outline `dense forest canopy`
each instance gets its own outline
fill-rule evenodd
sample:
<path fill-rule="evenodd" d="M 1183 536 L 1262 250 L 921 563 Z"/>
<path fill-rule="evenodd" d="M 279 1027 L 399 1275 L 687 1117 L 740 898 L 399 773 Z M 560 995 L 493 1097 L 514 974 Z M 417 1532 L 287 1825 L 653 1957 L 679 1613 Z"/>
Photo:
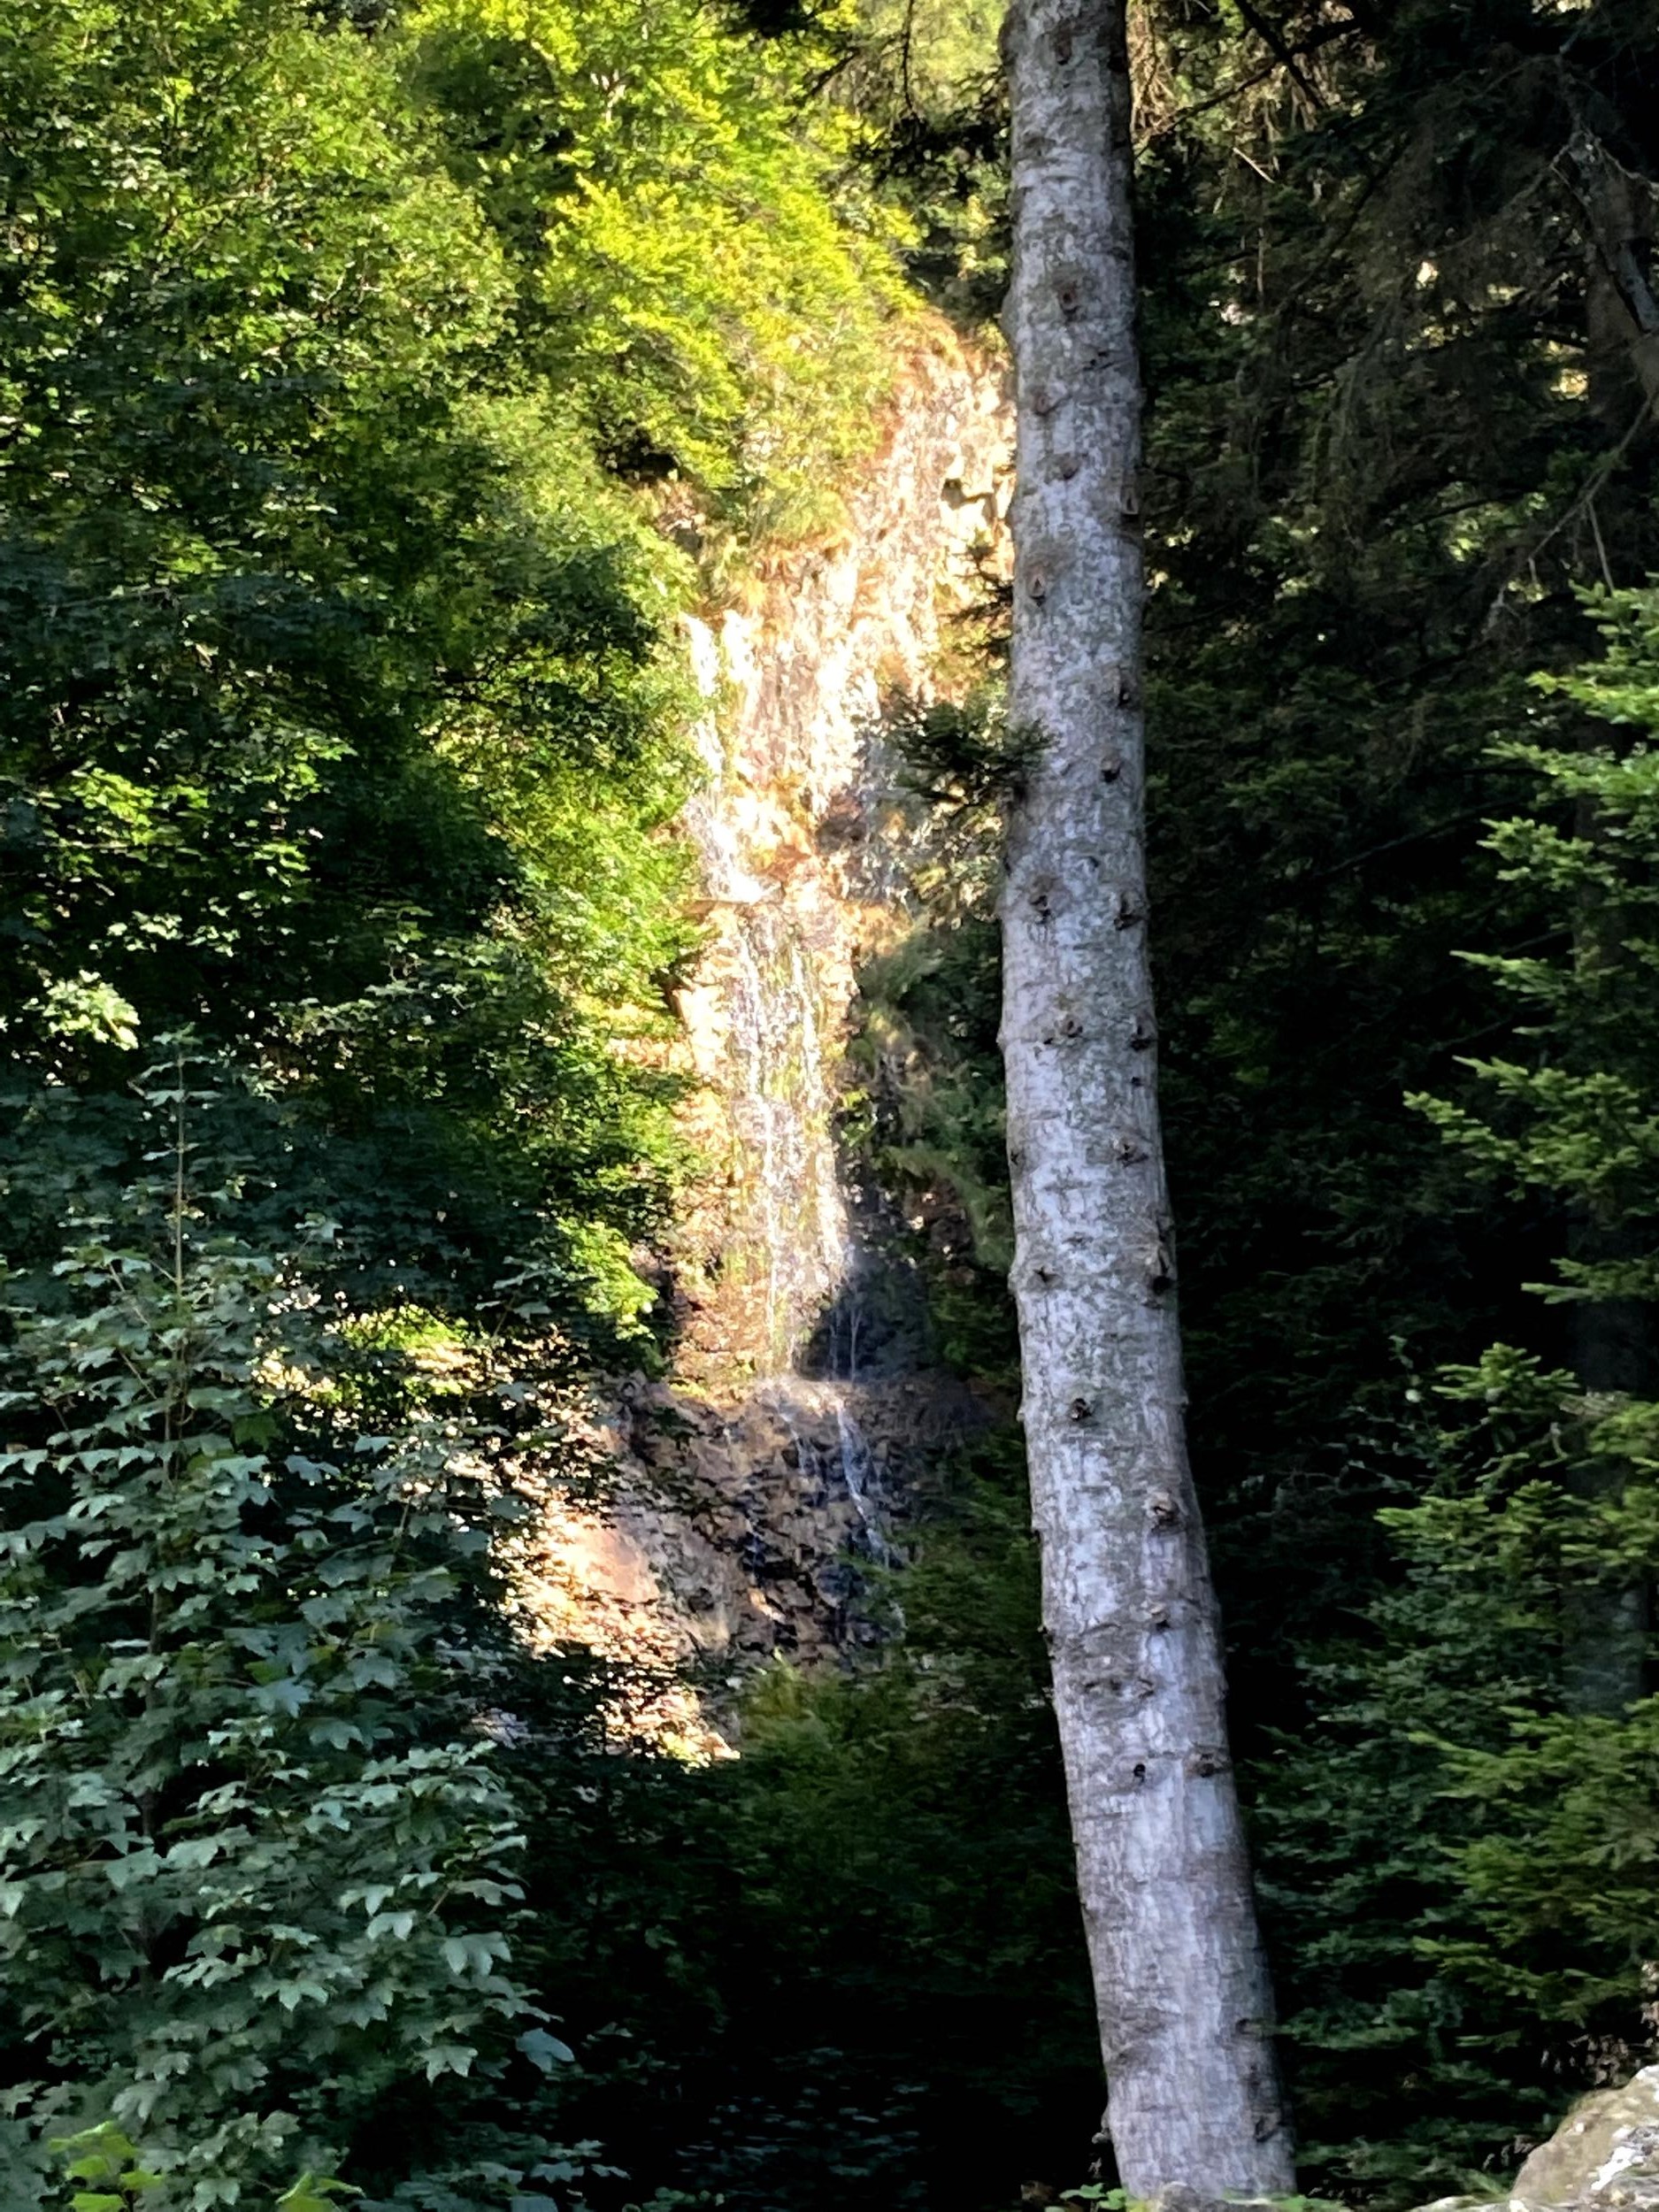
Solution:
<path fill-rule="evenodd" d="M 1007 104 L 992 10 L 934 0 L 13 0 L 0 14 L 0 2205 L 317 2209 L 334 2178 L 410 2212 L 724 2202 L 741 2212 L 1055 2202 L 1098 2158 L 1099 2079 L 1015 1418 L 995 910 L 1001 825 L 1023 755 L 1001 707 L 1007 594 L 990 565 L 946 698 L 887 718 L 933 824 L 908 926 L 861 974 L 840 1141 L 904 1230 L 933 1342 L 987 1413 L 903 1532 L 884 1636 L 841 1666 L 763 1669 L 741 1691 L 741 1757 L 618 1743 L 626 1664 L 569 1643 L 551 1661 L 514 1627 L 510 1566 L 539 1486 L 603 1499 L 612 1474 L 584 1409 L 617 1378 L 671 1371 L 679 1324 L 665 1258 L 690 1145 L 679 999 L 707 918 L 682 821 L 707 770 L 682 617 L 743 603 L 779 550 L 834 544 L 923 329 L 1001 358 Z M 1308 2187 L 1350 2205 L 1495 2186 L 1582 2088 L 1654 2056 L 1659 26 L 1643 0 L 1142 1 L 1133 14 L 1146 459 L 1152 949 L 1195 1459 L 1228 1632 L 1233 1718 Z"/>

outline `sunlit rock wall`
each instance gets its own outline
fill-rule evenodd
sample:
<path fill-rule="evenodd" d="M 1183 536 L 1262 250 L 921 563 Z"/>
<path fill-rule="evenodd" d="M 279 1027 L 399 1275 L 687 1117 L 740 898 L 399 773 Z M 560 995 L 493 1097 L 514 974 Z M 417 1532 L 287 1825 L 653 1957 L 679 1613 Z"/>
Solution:
<path fill-rule="evenodd" d="M 710 776 L 686 818 L 702 862 L 707 952 L 681 1002 L 685 1064 L 695 1079 L 685 1119 L 702 1162 L 669 1256 L 678 1342 L 672 1385 L 634 1384 L 614 1409 L 620 1495 L 604 1523 L 567 1515 L 543 1563 L 549 1592 L 617 1648 L 707 1655 L 718 1682 L 775 1651 L 810 1658 L 873 1632 L 867 1568 L 887 1556 L 918 1463 L 974 1417 L 965 1396 L 930 1368 L 919 1286 L 907 1278 L 874 1194 L 852 1184 L 835 1138 L 842 1059 L 860 962 L 902 933 L 912 852 L 925 831 L 879 731 L 883 698 L 949 687 L 953 620 L 985 602 L 988 581 L 1005 569 L 1012 428 L 1001 373 L 940 335 L 906 362 L 878 453 L 845 494 L 846 527 L 834 541 L 778 555 L 753 577 L 742 602 L 691 620 L 687 645 L 707 708 L 699 733 Z"/>

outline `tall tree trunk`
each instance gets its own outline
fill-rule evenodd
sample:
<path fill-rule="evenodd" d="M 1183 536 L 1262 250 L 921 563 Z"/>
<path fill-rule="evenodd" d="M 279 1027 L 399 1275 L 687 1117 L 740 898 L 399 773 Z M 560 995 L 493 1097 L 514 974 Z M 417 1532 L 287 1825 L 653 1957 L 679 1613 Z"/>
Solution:
<path fill-rule="evenodd" d="M 1055 1693 L 1109 2086 L 1109 2125 L 1123 2185 L 1139 2197 L 1171 2184 L 1264 2193 L 1291 2190 L 1294 2173 L 1271 2041 L 1271 2001 L 1226 1743 L 1218 1624 L 1184 1439 L 1182 1377 L 1156 1083 L 1156 1041 L 1146 944 L 1141 646 L 1143 563 L 1136 514 L 1141 410 L 1130 189 L 1129 92 L 1122 0 L 1015 0 L 1003 36 L 1012 95 L 1014 273 L 1006 317 L 1016 362 L 1018 412 L 1012 726 L 1044 741 L 1011 819 L 1002 914 L 1006 973 L 1003 1022 L 1026 1436 Z"/>

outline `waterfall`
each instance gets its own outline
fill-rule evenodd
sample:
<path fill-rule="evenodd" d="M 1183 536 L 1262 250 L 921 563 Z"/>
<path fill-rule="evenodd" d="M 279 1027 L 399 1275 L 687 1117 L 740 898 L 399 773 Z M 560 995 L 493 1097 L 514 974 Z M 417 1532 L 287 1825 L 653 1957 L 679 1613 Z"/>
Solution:
<path fill-rule="evenodd" d="M 710 780 L 684 818 L 702 859 L 710 938 L 697 983 L 684 1001 L 695 1070 L 715 1104 L 696 1128 L 722 1170 L 680 1279 L 688 1288 L 681 1372 L 724 1406 L 735 1479 L 757 1522 L 782 1516 L 791 1534 L 810 1512 L 825 1550 L 884 1565 L 895 1561 L 910 1463 L 963 1417 L 928 1358 L 922 1289 L 881 1202 L 838 1152 L 836 1120 L 860 963 L 902 938 L 911 911 L 910 878 L 929 833 L 880 728 L 883 688 L 927 693 L 953 610 L 977 604 L 1005 539 L 1010 421 L 999 377 L 946 348 L 913 361 L 887 452 L 848 496 L 849 529 L 842 541 L 780 554 L 748 603 L 688 623 L 691 662 L 708 709 L 698 736 Z M 807 1580 L 829 1585 L 803 1560 Z"/>
<path fill-rule="evenodd" d="M 618 1492 L 603 1525 L 567 1532 L 542 1568 L 549 1586 L 578 1584 L 567 1612 L 608 1609 L 616 1648 L 631 1650 L 651 1622 L 683 1653 L 717 1660 L 727 1686 L 777 1652 L 809 1663 L 887 1632 L 895 1609 L 872 1618 L 871 1570 L 896 1564 L 917 1477 L 932 1455 L 980 1417 L 965 1392 L 929 1362 L 922 1287 L 881 1199 L 837 1144 L 860 966 L 903 938 L 926 828 L 879 732 L 885 691 L 926 695 L 950 646 L 952 615 L 983 604 L 987 573 L 1005 563 L 1011 422 L 1000 373 L 940 331 L 921 340 L 902 369 L 877 458 L 844 492 L 846 528 L 833 539 L 763 555 L 735 598 L 685 620 L 690 668 L 705 705 L 695 733 L 707 774 L 682 819 L 699 861 L 704 941 L 695 972 L 680 993 L 682 1133 L 697 1164 L 659 1263 L 676 1324 L 671 1374 L 629 1380 L 608 1419 Z"/>

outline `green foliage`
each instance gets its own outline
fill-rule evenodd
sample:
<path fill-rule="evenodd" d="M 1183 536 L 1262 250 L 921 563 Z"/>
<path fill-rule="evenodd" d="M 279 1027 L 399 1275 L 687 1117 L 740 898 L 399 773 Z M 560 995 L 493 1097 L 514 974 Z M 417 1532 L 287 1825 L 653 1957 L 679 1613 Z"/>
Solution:
<path fill-rule="evenodd" d="M 114 2124 L 106 2122 L 72 2137 L 55 2139 L 48 2147 L 65 2162 L 66 2180 L 76 2185 L 70 2200 L 70 2212 L 129 2212 L 140 2197 L 160 2185 L 162 2177 L 146 2169 L 136 2147 Z"/>
<path fill-rule="evenodd" d="M 1405 1570 L 1400 1585 L 1369 1608 L 1367 1634 L 1328 1653 L 1310 1670 L 1323 1707 L 1318 1726 L 1263 1778 L 1260 1819 L 1271 1847 L 1270 1901 L 1289 1944 L 1290 2034 L 1304 2047 L 1302 2123 L 1315 2165 L 1399 2199 L 1485 2177 L 1510 2161 L 1512 2142 L 1546 2131 L 1571 2083 L 1620 2078 L 1648 2056 L 1652 2032 L 1652 1867 L 1659 1816 L 1654 1783 L 1652 1700 L 1616 1717 L 1572 1709 L 1574 1604 L 1600 1587 L 1612 1594 L 1659 1563 L 1651 1482 L 1600 1497 L 1567 1486 L 1579 1456 L 1583 1401 L 1573 1379 L 1502 1348 L 1442 1386 L 1448 1411 L 1432 1425 L 1420 1418 L 1401 1456 L 1430 1458 L 1436 1483 L 1421 1502 L 1386 1511 Z"/>
<path fill-rule="evenodd" d="M 524 2003 L 503 1973 L 521 1835 L 480 1714 L 488 1696 L 482 1646 L 457 1645 L 456 1624 L 486 1563 L 494 1517 L 512 1510 L 483 1438 L 442 1404 L 380 1405 L 385 1432 L 364 1433 L 339 1380 L 357 1364 L 340 1312 L 307 1285 L 299 1256 L 250 1250 L 205 1145 L 213 1101 L 176 1072 L 145 1087 L 156 1166 L 103 1218 L 74 1221 L 49 1296 L 12 1297 L 6 1358 L 5 1563 L 0 1576 L 0 1858 L 5 2042 L 27 2078 L 9 2102 L 36 2124 L 91 2101 L 189 2175 L 193 2206 L 235 2202 L 238 2185 L 293 2169 L 296 2154 L 335 2155 L 379 2101 L 402 2084 L 497 2070 Z"/>
<path fill-rule="evenodd" d="M 698 501 L 751 534 L 791 536 L 833 522 L 835 475 L 870 442 L 873 410 L 890 380 L 893 331 L 904 303 L 873 206 L 838 162 L 845 141 L 832 111 L 803 109 L 796 89 L 822 56 L 734 38 L 718 13 L 681 0 L 641 12 L 608 0 L 424 0 L 405 17 L 412 78 L 456 174 L 474 191 L 520 270 L 519 330 L 530 357 L 564 396 L 599 451 L 628 479 L 663 486 L 681 480 L 677 521 L 695 521 Z"/>
<path fill-rule="evenodd" d="M 7 2153 L 32 2204 L 44 2126 L 96 2113 L 153 2147 L 165 2200 L 203 2208 L 290 2177 L 289 2212 L 329 2197 L 339 2161 L 388 2202 L 449 2208 L 617 2200 L 618 2170 L 546 2139 L 545 2077 L 571 2060 L 505 1972 L 525 1777 L 508 1788 L 499 1715 L 537 1707 L 549 1686 L 494 1619 L 492 1533 L 511 1525 L 513 1455 L 538 1449 L 542 1399 L 602 1360 L 651 1361 L 657 1294 L 638 1269 L 680 1170 L 662 1063 L 670 996 L 695 947 L 675 816 L 692 779 L 679 612 L 698 585 L 687 552 L 833 524 L 834 470 L 872 440 L 905 309 L 881 214 L 842 164 L 849 122 L 800 98 L 822 41 L 760 43 L 705 9 L 442 0 L 397 9 L 280 0 L 26 0 L 0 23 L 0 200 L 12 260 L 0 302 L 0 964 L 8 1384 L 0 1793 L 5 1800 Z M 214 1072 L 139 1077 L 158 1040 L 188 1024 Z"/>
<path fill-rule="evenodd" d="M 1513 1056 L 1470 1062 L 1485 1097 L 1421 1102 L 1479 1172 L 1559 1202 L 1577 1244 L 1543 1294 L 1582 1318 L 1574 1343 L 1597 1372 L 1575 1374 L 1502 1345 L 1441 1379 L 1442 1420 L 1419 1422 L 1415 1448 L 1435 1472 L 1427 1494 L 1382 1513 L 1403 1560 L 1403 1581 L 1369 1607 L 1370 1640 L 1327 1655 L 1314 1671 L 1325 1704 L 1319 1728 L 1266 1785 L 1268 1821 L 1296 1960 L 1294 2035 L 1309 2046 L 1311 2127 L 1376 2127 L 1407 2081 L 1432 2080 L 1434 2097 L 1409 2124 L 1340 2154 L 1349 2172 L 1404 2190 L 1443 2182 L 1545 2121 L 1564 2083 L 1621 2076 L 1651 2054 L 1655 2023 L 1653 1878 L 1659 1838 L 1653 1697 L 1643 1694 L 1646 1595 L 1659 1573 L 1658 1404 L 1640 1394 L 1643 1368 L 1614 1373 L 1593 1332 L 1617 1319 L 1618 1344 L 1632 1344 L 1632 1303 L 1652 1297 L 1655 1187 L 1646 1126 L 1655 1077 L 1653 887 L 1659 833 L 1647 747 L 1659 717 L 1653 593 L 1600 601 L 1609 657 L 1545 688 L 1605 718 L 1572 749 L 1533 741 L 1501 749 L 1533 777 L 1537 810 L 1492 826 L 1505 879 L 1560 918 L 1546 952 L 1482 956 L 1479 964 L 1521 1009 Z"/>
<path fill-rule="evenodd" d="M 1500 1750 L 1512 1682 L 1560 1679 L 1559 1585 L 1548 1651 L 1530 1652 L 1500 1577 L 1470 1588 L 1406 1563 L 1377 1514 L 1474 1480 L 1483 1441 L 1400 1413 L 1401 1369 L 1474 1363 L 1499 1339 L 1562 1367 L 1561 1322 L 1521 1289 L 1569 1247 L 1552 1191 L 1506 1204 L 1404 1100 L 1432 1093 L 1516 1135 L 1525 1117 L 1488 1112 L 1465 1055 L 1536 1064 L 1467 953 L 1553 961 L 1573 918 L 1537 878 L 1504 883 L 1484 821 L 1559 818 L 1520 757 L 1489 751 L 1494 729 L 1572 750 L 1563 701 L 1539 706 L 1530 672 L 1571 668 L 1589 641 L 1576 585 L 1655 565 L 1654 449 L 1644 434 L 1621 444 L 1641 404 L 1632 365 L 1586 291 L 1586 209 L 1558 184 L 1576 119 L 1594 110 L 1633 174 L 1653 178 L 1651 28 L 1618 6 L 1584 9 L 1568 28 L 1542 6 L 1431 4 L 1362 12 L 1146 11 L 1137 55 L 1148 385 L 1148 685 L 1153 945 L 1196 1464 L 1229 1632 L 1232 1725 L 1249 1768 L 1255 1839 L 1310 2180 L 1340 2196 L 1421 2200 L 1489 2162 L 1488 2179 L 1594 2070 L 1579 2025 L 1527 2021 L 1418 1955 L 1417 1940 L 1471 1928 L 1467 1886 L 1452 1857 L 1476 1812 L 1440 1796 L 1450 1776 L 1417 1730 Z M 1557 1401 L 1527 1438 L 1558 1428 L 1582 1467 L 1584 1409 Z M 1414 1590 L 1415 1612 L 1396 1624 L 1386 1607 Z"/>
<path fill-rule="evenodd" d="M 53 1078 L 104 1087 L 141 1037 L 185 1019 L 258 1062 L 356 1147 L 379 1222 L 397 1204 L 436 1271 L 523 1251 L 521 1216 L 541 1214 L 550 1247 L 635 1241 L 658 1221 L 673 1153 L 658 1110 L 664 1086 L 611 1043 L 661 1033 L 664 993 L 693 941 L 679 911 L 687 864 L 664 826 L 687 786 L 674 725 L 687 703 L 666 626 L 687 573 L 615 474 L 635 447 L 672 446 L 673 466 L 756 504 L 789 501 L 869 434 L 895 295 L 881 254 L 828 208 L 824 152 L 796 127 L 785 71 L 688 8 L 645 53 L 626 12 L 432 8 L 373 41 L 325 28 L 295 0 L 160 0 L 123 10 L 12 10 L 0 49 L 11 119 L 6 191 L 26 252 L 5 309 L 4 712 L 0 717 L 8 886 L 19 923 L 0 956 L 0 1013 L 16 1058 Z"/>
<path fill-rule="evenodd" d="M 1659 594 L 1650 591 L 1592 596 L 1607 645 L 1606 657 L 1575 674 L 1546 680 L 1546 693 L 1631 734 L 1619 742 L 1601 735 L 1571 747 L 1538 741 L 1505 742 L 1499 756 L 1526 772 L 1536 791 L 1536 811 L 1495 824 L 1489 841 L 1505 881 L 1523 885 L 1555 922 L 1555 944 L 1541 953 L 1476 956 L 1478 964 L 1519 1008 L 1526 1057 L 1469 1061 L 1487 1095 L 1479 1104 L 1425 1099 L 1417 1102 L 1476 1167 L 1519 1192 L 1540 1188 L 1574 1206 L 1585 1219 L 1644 1244 L 1653 1239 L 1659 1197 L 1659 1133 L 1651 1106 L 1659 936 L 1659 757 L 1648 747 L 1659 726 Z M 1584 1300 L 1651 1295 L 1655 1285 L 1650 1259 L 1636 1254 L 1563 1259 L 1553 1297 Z"/>
<path fill-rule="evenodd" d="M 1040 733 L 1009 727 L 1004 703 L 997 691 L 983 687 L 963 701 L 898 699 L 890 702 L 883 718 L 884 730 L 903 760 L 908 787 L 932 807 L 969 810 L 1017 799 L 1046 741 Z"/>
<path fill-rule="evenodd" d="M 277 2200 L 277 2212 L 336 2212 L 332 2200 L 360 2195 L 360 2192 L 336 2179 L 322 2177 L 307 2172 Z"/>
<path fill-rule="evenodd" d="M 1355 2194 L 1407 2204 L 1450 2189 L 1481 2188 L 1511 2159 L 1513 2141 L 1548 2131 L 1561 2071 L 1583 2072 L 1571 2029 L 1489 1999 L 1475 1981 L 1448 1973 L 1430 1947 L 1473 1939 L 1476 1925 L 1457 1857 L 1489 1824 L 1482 1807 L 1455 1800 L 1442 1747 L 1449 1741 L 1498 1751 L 1509 1740 L 1510 1716 L 1537 1715 L 1560 1686 L 1562 1648 L 1558 1592 L 1549 1582 L 1553 1524 L 1537 1482 L 1568 1380 L 1515 1355 L 1490 1359 L 1468 1392 L 1476 1417 L 1378 1421 L 1356 1447 L 1366 1461 L 1362 1494 L 1391 1492 L 1403 1577 L 1368 1607 L 1365 1624 L 1306 1662 L 1317 1720 L 1295 1737 L 1284 1737 L 1257 1776 L 1256 1815 L 1265 1905 L 1281 1962 L 1279 1995 L 1299 2090 L 1299 2124 L 1306 2168 Z M 1408 1504 L 1427 1463 L 1435 1486 L 1420 1504 Z"/>
<path fill-rule="evenodd" d="M 1341 1629 L 1359 1591 L 1386 1577 L 1371 1466 L 1355 1443 L 1395 1396 L 1394 1340 L 1427 1368 L 1540 1326 L 1517 1288 L 1548 1257 L 1540 1211 L 1494 1208 L 1403 1097 L 1458 1093 L 1455 1056 L 1481 1049 L 1495 1014 L 1486 978 L 1457 952 L 1514 954 L 1551 926 L 1548 910 L 1505 890 L 1480 826 L 1529 804 L 1525 772 L 1488 751 L 1493 731 L 1525 732 L 1532 670 L 1570 668 L 1591 641 L 1573 587 L 1603 572 L 1638 576 L 1656 561 L 1652 445 L 1622 439 L 1629 362 L 1603 357 L 1585 288 L 1584 209 L 1559 182 L 1576 116 L 1594 110 L 1644 176 L 1656 58 L 1650 28 L 1615 5 L 1563 19 L 1523 0 L 1467 9 L 1426 4 L 1335 21 L 1302 6 L 1250 17 L 1162 7 L 1147 12 L 1137 57 L 1144 150 L 1140 175 L 1148 349 L 1151 924 L 1197 1466 L 1234 1649 L 1233 1713 L 1245 1738 L 1298 1701 L 1296 1652 Z"/>
<path fill-rule="evenodd" d="M 675 725 L 685 695 L 664 627 L 681 568 L 573 432 L 561 396 L 526 366 L 513 337 L 517 281 L 480 207 L 422 145 L 392 53 L 280 0 L 151 0 L 132 11 L 78 4 L 9 9 L 0 38 L 10 127 L 3 189 L 22 251 L 6 302 L 0 738 L 9 930 L 0 950 L 0 1014 L 14 1069 L 88 1094 L 119 1093 L 125 1054 L 181 1020 L 231 1048 L 334 1143 L 318 1202 L 439 1279 L 605 1228 L 630 1242 L 659 1217 L 672 1159 L 657 1079 L 618 1059 L 611 1040 L 661 1028 L 664 987 L 691 942 L 678 910 L 686 863 L 663 828 L 687 785 Z"/>
<path fill-rule="evenodd" d="M 67 2212 L 137 2212 L 141 2199 L 165 2185 L 168 2177 L 149 2168 L 137 2147 L 111 2122 L 106 2121 L 71 2137 L 54 2139 L 47 2147 L 65 2164 L 66 2180 L 85 2185 L 73 2189 Z M 348 2185 L 307 2172 L 274 2200 L 274 2212 L 338 2212 L 338 2200 L 361 2194 Z"/>
<path fill-rule="evenodd" d="M 744 12 L 764 29 L 803 28 L 803 18 L 828 51 L 822 79 L 837 107 L 850 119 L 853 153 L 860 170 L 900 221 L 898 248 L 909 279 L 959 325 L 995 345 L 995 325 L 1007 282 L 1007 103 L 996 51 L 1002 12 L 984 0 L 861 0 L 795 11 L 789 0 L 743 0 Z"/>

